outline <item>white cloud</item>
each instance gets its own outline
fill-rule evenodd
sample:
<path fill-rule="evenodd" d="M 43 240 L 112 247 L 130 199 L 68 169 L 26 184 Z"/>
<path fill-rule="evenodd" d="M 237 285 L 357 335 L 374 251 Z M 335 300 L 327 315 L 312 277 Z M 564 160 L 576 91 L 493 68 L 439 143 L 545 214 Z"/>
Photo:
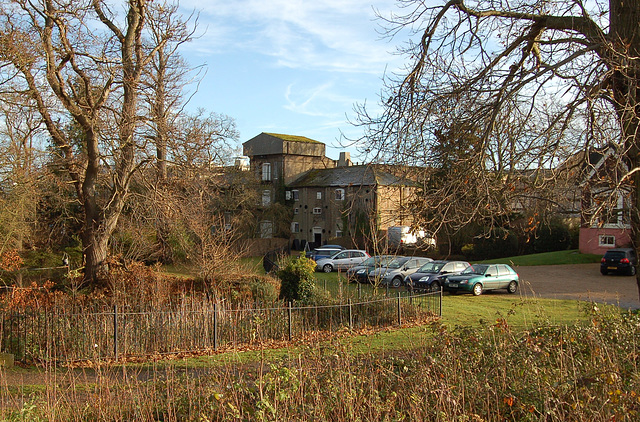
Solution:
<path fill-rule="evenodd" d="M 208 26 L 207 35 L 194 42 L 193 49 L 211 52 L 223 50 L 249 51 L 273 57 L 275 65 L 288 67 L 347 72 L 359 72 L 380 74 L 386 63 L 392 58 L 386 48 L 391 46 L 380 41 L 376 31 L 377 27 L 371 1 L 363 0 L 318 0 L 314 1 L 292 0 L 270 0 L 208 1 L 205 5 L 192 0 L 185 0 L 180 4 L 183 9 L 200 9 L 201 27 Z M 379 0 L 375 6 L 384 10 L 392 8 L 395 2 L 391 0 Z"/>

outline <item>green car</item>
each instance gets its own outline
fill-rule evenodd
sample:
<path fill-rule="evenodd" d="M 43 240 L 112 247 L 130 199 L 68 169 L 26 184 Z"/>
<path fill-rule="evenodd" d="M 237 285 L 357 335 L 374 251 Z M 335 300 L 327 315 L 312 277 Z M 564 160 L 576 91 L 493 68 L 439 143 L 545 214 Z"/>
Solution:
<path fill-rule="evenodd" d="M 444 283 L 444 290 L 452 293 L 465 292 L 470 292 L 477 296 L 486 290 L 506 289 L 508 293 L 516 293 L 518 288 L 519 277 L 515 270 L 508 265 L 504 264 L 474 264 L 466 269 L 458 275 L 448 276 Z"/>

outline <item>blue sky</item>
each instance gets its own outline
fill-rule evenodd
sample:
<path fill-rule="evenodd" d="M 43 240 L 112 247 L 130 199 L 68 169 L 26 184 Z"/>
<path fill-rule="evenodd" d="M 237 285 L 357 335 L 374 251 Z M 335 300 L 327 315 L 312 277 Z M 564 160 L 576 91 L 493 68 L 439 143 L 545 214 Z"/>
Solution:
<path fill-rule="evenodd" d="M 376 111 L 384 73 L 394 70 L 403 64 L 400 58 L 393 54 L 397 44 L 407 40 L 385 40 L 380 37 L 380 22 L 375 18 L 374 8 L 386 15 L 395 9 L 395 0 L 204 0 L 184 0 L 179 4 L 186 15 L 192 10 L 199 11 L 199 29 L 202 36 L 185 47 L 182 52 L 191 65 L 206 64 L 207 73 L 189 107 L 225 114 L 235 119 L 242 143 L 264 131 L 305 136 L 326 143 L 328 156 L 337 160 L 340 150 L 350 151 L 357 162 L 355 150 L 338 146 L 341 132 L 350 137 L 362 136 L 362 129 L 350 125 L 346 119 L 354 117 L 353 106 L 366 102 L 370 110 Z"/>

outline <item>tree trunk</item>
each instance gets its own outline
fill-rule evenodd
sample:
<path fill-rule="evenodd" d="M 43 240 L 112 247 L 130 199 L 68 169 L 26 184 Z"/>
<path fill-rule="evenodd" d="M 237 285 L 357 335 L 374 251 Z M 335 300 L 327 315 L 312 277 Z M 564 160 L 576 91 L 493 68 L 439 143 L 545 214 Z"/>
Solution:
<path fill-rule="evenodd" d="M 610 0 L 610 31 L 609 38 L 615 52 L 610 68 L 616 67 L 613 73 L 613 90 L 616 108 L 620 122 L 622 139 L 626 154 L 627 163 L 633 173 L 631 180 L 633 188 L 632 195 L 631 226 L 633 247 L 638 251 L 640 247 L 640 172 L 634 171 L 640 168 L 640 92 L 638 88 L 638 82 L 640 78 L 640 65 L 637 59 L 640 53 L 640 1 Z M 640 300 L 640 274 L 636 274 L 636 281 Z"/>

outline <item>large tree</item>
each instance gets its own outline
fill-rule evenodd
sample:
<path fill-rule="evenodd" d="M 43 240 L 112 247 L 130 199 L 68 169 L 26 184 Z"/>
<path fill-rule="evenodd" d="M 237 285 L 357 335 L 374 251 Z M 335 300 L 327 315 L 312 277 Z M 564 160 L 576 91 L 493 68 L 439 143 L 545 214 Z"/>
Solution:
<path fill-rule="evenodd" d="M 111 5 L 101 0 L 74 1 L 44 0 L 31 1 L 13 0 L 0 4 L 0 59 L 3 88 L 28 98 L 40 115 L 55 148 L 63 161 L 84 212 L 84 224 L 81 236 L 85 263 L 85 278 L 94 282 L 103 268 L 108 251 L 108 243 L 129 196 L 132 177 L 143 164 L 153 159 L 140 132 L 144 110 L 139 101 L 143 73 L 159 50 L 185 33 L 166 31 L 162 37 L 147 36 L 148 22 L 160 15 L 150 13 L 149 0 L 129 0 Z M 73 138 L 65 128 L 71 125 L 76 128 Z"/>
<path fill-rule="evenodd" d="M 368 128 L 364 141 L 366 150 L 376 153 L 380 160 L 421 165 L 430 169 L 423 176 L 426 192 L 436 192 L 422 208 L 431 210 L 430 219 L 436 214 L 440 222 L 462 224 L 476 217 L 494 222 L 509 216 L 517 200 L 527 196 L 554 201 L 553 189 L 543 190 L 562 176 L 558 171 L 569 169 L 570 157 L 590 148 L 610 147 L 627 171 L 617 180 L 608 180 L 613 196 L 616 188 L 632 186 L 634 206 L 631 213 L 632 233 L 636 248 L 640 245 L 640 92 L 637 87 L 640 76 L 640 2 L 623 0 L 557 1 L 521 0 L 451 0 L 434 7 L 435 1 L 398 0 L 401 13 L 383 17 L 389 36 L 408 36 L 409 41 L 400 48 L 409 60 L 406 70 L 386 77 L 381 114 L 373 117 L 365 107 L 359 108 L 359 122 Z M 591 165 L 584 159 L 581 166 Z M 437 197 L 437 210 L 432 206 Z"/>

